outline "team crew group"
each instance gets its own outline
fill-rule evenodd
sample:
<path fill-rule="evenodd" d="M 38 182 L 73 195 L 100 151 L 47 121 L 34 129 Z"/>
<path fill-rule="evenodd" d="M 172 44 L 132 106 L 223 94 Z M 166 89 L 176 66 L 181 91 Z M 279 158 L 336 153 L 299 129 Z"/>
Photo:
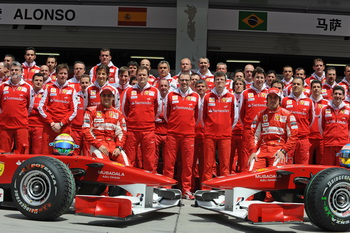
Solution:
<path fill-rule="evenodd" d="M 15 61 L 13 56 L 8 53 L 0 64 L 0 150 L 6 152 L 40 154 L 52 154 L 52 147 L 48 145 L 60 134 L 65 133 L 71 135 L 78 146 L 73 154 L 102 157 L 123 163 L 127 162 L 120 152 L 124 150 L 130 165 L 154 172 L 158 171 L 169 177 L 177 176 L 185 198 L 193 198 L 192 193 L 195 189 L 195 178 L 204 181 L 216 175 L 224 175 L 269 166 L 280 163 L 339 165 L 336 155 L 344 145 L 349 142 L 350 112 L 348 93 L 350 82 L 350 65 L 345 67 L 345 76 L 340 83 L 336 83 L 336 69 L 332 67 L 325 68 L 324 62 L 318 58 L 314 60 L 314 73 L 307 77 L 303 68 L 283 67 L 283 80 L 279 79 L 275 71 L 266 72 L 261 68 L 248 64 L 241 70 L 236 70 L 231 80 L 227 75 L 227 67 L 225 63 L 218 63 L 214 74 L 209 70 L 210 64 L 207 58 L 200 58 L 198 64 L 199 70 L 193 70 L 190 59 L 186 58 L 181 60 L 181 71 L 175 76 L 170 76 L 170 64 L 166 61 L 161 61 L 158 65 L 158 78 L 150 74 L 151 65 L 149 60 L 145 59 L 140 62 L 130 61 L 127 66 L 117 68 L 112 62 L 110 49 L 101 49 L 99 58 L 101 62 L 90 70 L 90 74 L 86 74 L 85 65 L 82 61 L 75 62 L 73 70 L 74 74 L 69 80 L 69 67 L 65 64 L 58 64 L 55 57 L 49 55 L 45 65 L 38 67 L 35 62 L 36 56 L 34 48 L 30 47 L 25 50 L 25 62 L 21 64 Z"/>

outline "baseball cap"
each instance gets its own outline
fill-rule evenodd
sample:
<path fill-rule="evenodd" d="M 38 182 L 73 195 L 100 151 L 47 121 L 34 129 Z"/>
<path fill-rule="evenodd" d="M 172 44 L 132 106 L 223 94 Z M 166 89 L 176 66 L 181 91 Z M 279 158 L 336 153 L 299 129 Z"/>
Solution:
<path fill-rule="evenodd" d="M 277 88 L 273 87 L 269 89 L 268 88 L 268 92 L 267 96 L 271 94 L 275 94 L 281 98 L 282 96 L 282 92 Z"/>
<path fill-rule="evenodd" d="M 109 92 L 113 94 L 115 97 L 115 90 L 110 86 L 106 86 L 102 88 L 100 92 L 100 95 L 105 92 Z"/>

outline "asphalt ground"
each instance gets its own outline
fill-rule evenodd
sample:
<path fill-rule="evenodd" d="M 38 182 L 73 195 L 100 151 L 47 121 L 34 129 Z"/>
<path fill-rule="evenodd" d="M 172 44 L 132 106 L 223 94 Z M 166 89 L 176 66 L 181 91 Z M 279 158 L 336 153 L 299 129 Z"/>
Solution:
<path fill-rule="evenodd" d="M 306 216 L 303 223 L 290 223 L 286 224 L 276 223 L 274 224 L 254 225 L 248 222 L 197 207 L 192 207 L 195 201 L 187 200 L 182 200 L 182 206 L 166 209 L 156 212 L 135 216 L 127 221 L 118 219 L 100 218 L 75 215 L 73 210 L 63 215 L 55 221 L 37 221 L 29 220 L 18 211 L 12 208 L 0 207 L 0 232 L 13 233 L 11 232 L 22 233 L 57 233 L 77 233 L 81 232 L 88 233 L 105 233 L 109 232 L 128 233 L 134 233 L 139 232 L 145 233 L 149 232 L 160 233 L 164 232 L 171 233 L 185 233 L 189 232 L 194 233 L 210 233 L 233 232 L 258 233 L 268 232 L 269 233 L 279 232 L 284 233 L 292 233 L 303 232 L 310 233 L 323 231 L 310 223 L 309 219 Z"/>

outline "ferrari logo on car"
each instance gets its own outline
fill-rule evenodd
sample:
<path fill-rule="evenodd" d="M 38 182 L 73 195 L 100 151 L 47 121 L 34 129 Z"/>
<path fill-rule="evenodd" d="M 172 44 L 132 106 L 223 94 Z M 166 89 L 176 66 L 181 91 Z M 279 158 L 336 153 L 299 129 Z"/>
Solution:
<path fill-rule="evenodd" d="M 0 162 L 0 177 L 3 173 L 5 168 L 5 164 L 2 162 Z"/>

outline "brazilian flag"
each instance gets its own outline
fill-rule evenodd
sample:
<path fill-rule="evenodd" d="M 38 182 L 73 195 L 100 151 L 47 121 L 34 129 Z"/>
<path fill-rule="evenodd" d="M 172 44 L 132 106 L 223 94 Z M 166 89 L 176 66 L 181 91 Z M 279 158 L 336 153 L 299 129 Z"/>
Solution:
<path fill-rule="evenodd" d="M 266 31 L 267 29 L 267 12 L 255 12 L 239 11 L 239 30 L 255 30 Z"/>

